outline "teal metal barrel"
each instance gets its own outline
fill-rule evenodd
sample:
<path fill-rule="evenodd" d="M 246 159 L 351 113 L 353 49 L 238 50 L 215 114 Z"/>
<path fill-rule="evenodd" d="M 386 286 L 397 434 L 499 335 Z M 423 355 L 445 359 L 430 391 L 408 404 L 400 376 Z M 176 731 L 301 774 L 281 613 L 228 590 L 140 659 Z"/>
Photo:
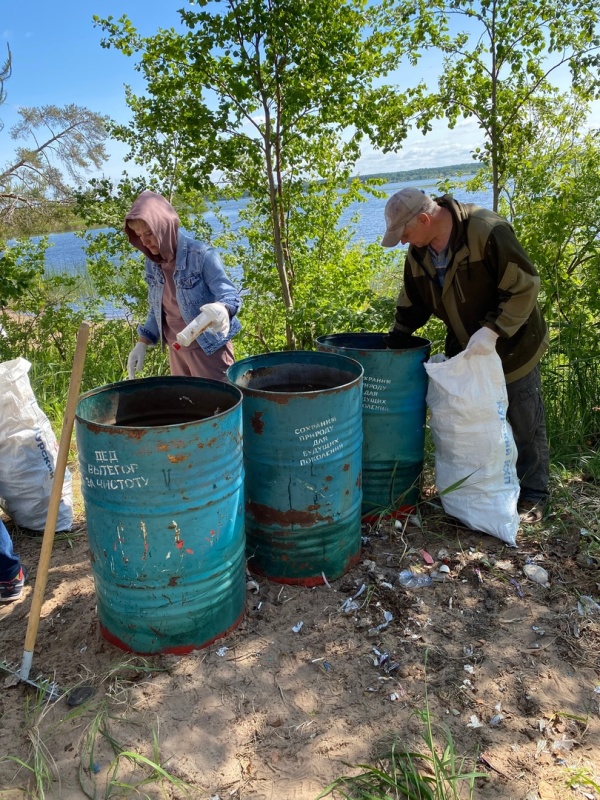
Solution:
<path fill-rule="evenodd" d="M 322 336 L 317 339 L 317 348 L 321 351 L 345 355 L 359 362 L 364 369 L 363 412 L 363 520 L 370 522 L 387 517 L 397 518 L 414 509 L 419 495 L 419 478 L 423 469 L 425 433 L 427 375 L 423 363 L 429 359 L 431 341 L 420 337 L 411 337 L 410 347 L 400 350 L 386 349 L 381 333 L 341 333 Z"/>
<path fill-rule="evenodd" d="M 120 648 L 140 654 L 167 652 L 180 654 L 206 646 L 238 625 L 245 607 L 244 483 L 242 428 L 242 394 L 236 387 L 224 382 L 197 378 L 165 377 L 126 381 L 101 387 L 82 395 L 77 406 L 75 424 L 83 494 L 100 626 L 104 637 Z"/>
<path fill-rule="evenodd" d="M 227 377 L 243 391 L 244 456 L 246 482 L 245 516 L 248 566 L 251 571 L 276 582 L 312 586 L 341 577 L 359 558 L 361 539 L 362 366 L 352 359 L 328 353 L 295 351 L 273 353 L 242 359 L 228 368 Z"/>

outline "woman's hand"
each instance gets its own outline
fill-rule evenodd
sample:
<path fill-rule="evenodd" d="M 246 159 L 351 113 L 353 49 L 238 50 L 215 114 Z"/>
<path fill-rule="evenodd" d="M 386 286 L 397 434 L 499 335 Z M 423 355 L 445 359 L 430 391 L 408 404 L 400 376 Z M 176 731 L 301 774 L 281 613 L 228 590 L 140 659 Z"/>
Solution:
<path fill-rule="evenodd" d="M 141 372 L 145 359 L 147 347 L 147 343 L 139 340 L 138 342 L 129 354 L 127 363 L 128 377 L 130 379 L 135 379 L 135 373 Z"/>
<path fill-rule="evenodd" d="M 226 307 L 223 303 L 216 302 L 212 303 L 206 304 L 200 308 L 200 312 L 204 312 L 210 320 L 209 326 L 213 331 L 221 333 L 226 337 L 229 332 L 230 325 L 229 318 L 230 320 L 229 313 Z"/>

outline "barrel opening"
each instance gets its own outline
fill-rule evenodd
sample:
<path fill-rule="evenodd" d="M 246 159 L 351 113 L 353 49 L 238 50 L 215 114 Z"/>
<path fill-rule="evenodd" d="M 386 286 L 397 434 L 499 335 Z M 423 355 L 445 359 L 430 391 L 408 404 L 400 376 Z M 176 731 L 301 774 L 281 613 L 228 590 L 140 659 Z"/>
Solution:
<path fill-rule="evenodd" d="M 384 340 L 386 334 L 366 332 L 367 333 L 346 333 L 325 335 L 318 338 L 318 344 L 326 347 L 331 346 L 335 348 L 361 350 L 387 350 Z M 407 346 L 401 349 L 408 350 L 422 348 L 431 344 L 429 340 L 418 336 L 411 336 Z"/>
<path fill-rule="evenodd" d="M 242 388 L 267 392 L 282 393 L 308 393 L 337 388 L 350 384 L 356 380 L 356 375 L 348 371 L 334 367 L 315 364 L 289 363 L 255 368 L 247 370 L 236 379 L 236 385 Z"/>
<path fill-rule="evenodd" d="M 88 394 L 80 400 L 77 415 L 80 420 L 108 426 L 141 428 L 152 428 L 191 423 L 210 418 L 230 410 L 240 402 L 239 392 L 233 392 L 227 383 L 201 379 L 174 378 L 167 380 L 163 379 L 157 384 L 151 379 L 123 382 Z"/>

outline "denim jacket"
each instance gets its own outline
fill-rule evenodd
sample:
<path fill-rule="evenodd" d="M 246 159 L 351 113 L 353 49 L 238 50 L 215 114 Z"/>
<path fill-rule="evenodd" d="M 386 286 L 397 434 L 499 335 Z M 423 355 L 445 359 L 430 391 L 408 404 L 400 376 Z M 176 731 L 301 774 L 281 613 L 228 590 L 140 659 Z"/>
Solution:
<path fill-rule="evenodd" d="M 197 241 L 187 236 L 180 231 L 178 235 L 174 280 L 176 291 L 176 298 L 183 320 L 187 326 L 199 313 L 200 307 L 210 302 L 219 302 L 227 306 L 231 316 L 228 336 L 207 329 L 198 337 L 197 341 L 207 355 L 211 355 L 242 329 L 236 315 L 241 305 L 241 299 L 237 290 L 226 275 L 217 251 L 209 245 Z M 138 334 L 148 340 L 154 345 L 163 340 L 162 327 L 162 301 L 165 279 L 160 265 L 147 258 L 145 258 L 145 279 L 148 285 L 149 312 L 145 323 L 137 328 Z"/>

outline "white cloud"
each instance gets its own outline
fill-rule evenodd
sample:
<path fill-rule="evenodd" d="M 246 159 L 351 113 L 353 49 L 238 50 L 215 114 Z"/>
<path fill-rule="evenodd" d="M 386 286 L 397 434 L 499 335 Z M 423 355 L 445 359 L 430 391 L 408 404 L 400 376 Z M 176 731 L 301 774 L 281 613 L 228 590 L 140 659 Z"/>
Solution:
<path fill-rule="evenodd" d="M 384 153 L 376 150 L 368 143 L 363 147 L 362 154 L 356 166 L 356 172 L 363 175 L 374 173 L 404 170 L 422 167 L 432 167 L 471 162 L 473 149 L 481 145 L 483 138 L 474 120 L 461 120 L 452 131 L 440 123 L 429 133 L 425 135 L 417 131 L 411 131 L 398 153 Z"/>

